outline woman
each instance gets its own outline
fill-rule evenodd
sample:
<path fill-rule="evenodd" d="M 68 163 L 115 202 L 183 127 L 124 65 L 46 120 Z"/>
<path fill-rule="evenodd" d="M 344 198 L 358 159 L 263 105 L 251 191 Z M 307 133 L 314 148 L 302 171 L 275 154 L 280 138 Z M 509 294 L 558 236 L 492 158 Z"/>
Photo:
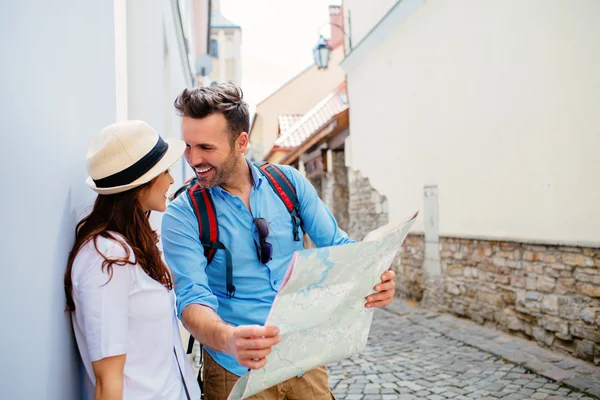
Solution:
<path fill-rule="evenodd" d="M 200 392 L 192 369 L 184 354 L 174 309 L 173 281 L 157 247 L 158 237 L 148 220 L 151 211 L 163 212 L 166 208 L 166 194 L 173 180 L 167 169 L 180 158 L 186 146 L 181 140 L 163 140 L 152 128 L 142 121 L 127 121 L 110 125 L 101 131 L 90 147 L 87 155 L 88 185 L 99 194 L 92 210 L 77 226 L 75 243 L 69 257 L 65 277 L 67 310 L 71 311 L 74 331 L 86 372 L 90 398 L 97 400 L 111 399 L 168 399 L 179 400 L 200 399 Z"/>

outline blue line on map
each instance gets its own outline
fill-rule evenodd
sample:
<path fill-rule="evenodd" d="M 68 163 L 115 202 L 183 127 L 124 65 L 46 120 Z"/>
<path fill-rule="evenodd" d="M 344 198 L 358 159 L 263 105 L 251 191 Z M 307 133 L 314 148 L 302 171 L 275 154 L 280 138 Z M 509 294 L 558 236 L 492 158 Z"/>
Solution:
<path fill-rule="evenodd" d="M 321 286 L 327 277 L 329 272 L 335 265 L 332 261 L 329 260 L 329 248 L 322 248 L 317 250 L 317 257 L 325 264 L 326 268 L 322 273 L 321 279 L 317 282 L 311 284 L 306 287 L 306 289 L 300 290 L 299 293 L 305 296 L 309 296 L 311 289 L 317 289 L 326 288 Z"/>

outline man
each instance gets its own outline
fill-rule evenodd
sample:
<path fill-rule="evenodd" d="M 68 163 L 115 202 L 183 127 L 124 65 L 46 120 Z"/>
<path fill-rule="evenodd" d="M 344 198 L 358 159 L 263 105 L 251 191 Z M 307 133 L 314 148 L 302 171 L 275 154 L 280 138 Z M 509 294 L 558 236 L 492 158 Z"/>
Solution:
<path fill-rule="evenodd" d="M 303 241 L 292 234 L 294 227 L 287 208 L 259 170 L 243 156 L 248 146 L 249 113 L 240 89 L 232 84 L 184 90 L 174 103 L 182 119 L 182 135 L 187 147 L 184 156 L 197 175 L 198 184 L 211 194 L 217 216 L 220 241 L 232 255 L 234 295 L 227 284 L 225 250 L 218 250 L 209 264 L 199 238 L 199 228 L 192 204 L 185 194 L 178 197 L 170 204 L 163 218 L 162 237 L 165 258 L 174 275 L 178 314 L 186 328 L 205 346 L 203 376 L 205 397 L 210 400 L 225 400 L 238 378 L 249 369 L 259 369 L 265 365 L 267 356 L 280 339 L 278 327 L 263 326 L 294 252 L 303 248 Z M 331 213 L 319 198 L 311 184 L 292 167 L 278 166 L 297 191 L 303 229 L 318 247 L 347 244 L 352 242 L 338 226 Z M 252 399 L 332 399 L 325 367 L 320 367 L 255 395 Z M 366 307 L 386 306 L 391 303 L 394 293 L 394 272 L 388 271 L 381 276 L 382 281 L 366 299 Z M 267 260 L 262 255 L 264 241 L 269 243 L 271 250 Z M 257 226 L 267 221 L 269 227 L 259 236 Z"/>

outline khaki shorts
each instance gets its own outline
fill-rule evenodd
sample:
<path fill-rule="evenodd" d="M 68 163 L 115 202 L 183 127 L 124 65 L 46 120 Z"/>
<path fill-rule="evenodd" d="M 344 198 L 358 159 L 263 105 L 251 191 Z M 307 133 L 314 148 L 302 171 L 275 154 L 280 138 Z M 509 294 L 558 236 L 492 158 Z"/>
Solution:
<path fill-rule="evenodd" d="M 255 400 L 305 400 L 309 399 L 320 400 L 330 400 L 334 398 L 329 388 L 328 381 L 328 375 L 325 366 L 313 369 L 307 372 L 300 377 L 295 377 L 254 395 L 247 399 Z M 202 377 L 204 388 L 204 395 L 206 400 L 226 400 L 234 385 L 240 377 L 229 372 L 214 361 L 206 351 L 203 351 L 203 364 Z"/>

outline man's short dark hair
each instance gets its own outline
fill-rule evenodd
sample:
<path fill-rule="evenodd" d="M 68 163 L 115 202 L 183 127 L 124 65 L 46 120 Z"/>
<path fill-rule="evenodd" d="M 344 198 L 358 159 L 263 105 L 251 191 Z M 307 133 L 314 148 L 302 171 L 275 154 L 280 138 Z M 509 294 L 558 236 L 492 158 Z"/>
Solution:
<path fill-rule="evenodd" d="M 247 103 L 243 99 L 243 92 L 238 86 L 232 83 L 223 83 L 215 86 L 194 88 L 190 90 L 186 89 L 178 96 L 174 103 L 176 109 L 180 115 L 190 117 L 196 119 L 200 119 L 216 113 L 222 113 L 227 121 L 230 134 L 230 143 L 234 143 L 241 133 L 249 131 L 249 111 Z"/>

